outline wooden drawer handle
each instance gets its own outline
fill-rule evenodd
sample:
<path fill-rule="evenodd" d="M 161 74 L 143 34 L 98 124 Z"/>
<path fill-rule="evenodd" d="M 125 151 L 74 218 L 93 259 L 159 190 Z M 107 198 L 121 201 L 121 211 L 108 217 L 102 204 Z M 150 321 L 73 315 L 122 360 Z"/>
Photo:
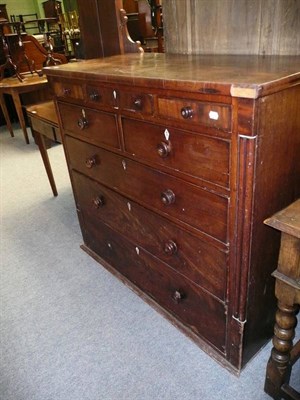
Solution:
<path fill-rule="evenodd" d="M 190 106 L 186 106 L 181 109 L 181 115 L 184 119 L 188 119 L 193 117 L 194 112 L 192 108 Z"/>
<path fill-rule="evenodd" d="M 97 209 L 98 209 L 104 206 L 105 204 L 105 200 L 104 196 L 100 195 L 98 196 L 92 200 L 93 202 L 94 207 Z"/>
<path fill-rule="evenodd" d="M 85 117 L 81 117 L 77 122 L 78 127 L 82 130 L 84 130 L 88 125 L 88 121 Z"/>
<path fill-rule="evenodd" d="M 169 255 L 173 255 L 177 253 L 178 248 L 176 243 L 174 242 L 175 241 L 169 240 L 165 243 L 164 248 L 164 252 Z"/>
<path fill-rule="evenodd" d="M 71 89 L 69 88 L 63 88 L 63 95 L 65 96 L 69 96 L 71 93 Z"/>
<path fill-rule="evenodd" d="M 89 99 L 92 101 L 99 101 L 100 97 L 99 93 L 95 91 L 90 93 L 89 94 Z"/>
<path fill-rule="evenodd" d="M 159 156 L 163 158 L 167 157 L 170 154 L 171 150 L 171 146 L 170 142 L 167 142 L 163 141 L 157 145 L 157 151 Z"/>
<path fill-rule="evenodd" d="M 164 205 L 169 205 L 175 202 L 175 195 L 173 191 L 169 189 L 168 189 L 161 193 L 161 200 Z"/>
<path fill-rule="evenodd" d="M 178 303 L 184 299 L 185 298 L 185 294 L 180 290 L 175 290 L 175 291 L 172 295 L 172 299 L 177 303 Z"/>
<path fill-rule="evenodd" d="M 138 110 L 141 110 L 142 108 L 142 100 L 141 98 L 137 98 L 135 99 L 133 105 L 134 103 L 134 108 Z"/>
<path fill-rule="evenodd" d="M 86 167 L 90 169 L 96 165 L 97 161 L 95 156 L 93 156 L 91 157 L 87 159 L 86 159 L 85 163 Z"/>

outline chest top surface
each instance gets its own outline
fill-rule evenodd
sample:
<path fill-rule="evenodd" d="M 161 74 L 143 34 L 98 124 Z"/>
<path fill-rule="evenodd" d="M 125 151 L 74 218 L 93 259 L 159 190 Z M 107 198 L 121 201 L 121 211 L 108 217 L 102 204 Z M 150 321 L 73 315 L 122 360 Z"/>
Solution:
<path fill-rule="evenodd" d="M 46 75 L 81 79 L 98 80 L 110 82 L 117 82 L 129 85 L 140 85 L 153 88 L 196 91 L 201 93 L 222 94 L 240 97 L 257 98 L 265 94 L 277 91 L 284 86 L 294 85 L 300 82 L 300 56 L 294 56 L 210 56 L 152 53 L 144 53 L 140 54 L 133 54 L 121 55 L 100 59 L 87 60 L 45 68 Z"/>

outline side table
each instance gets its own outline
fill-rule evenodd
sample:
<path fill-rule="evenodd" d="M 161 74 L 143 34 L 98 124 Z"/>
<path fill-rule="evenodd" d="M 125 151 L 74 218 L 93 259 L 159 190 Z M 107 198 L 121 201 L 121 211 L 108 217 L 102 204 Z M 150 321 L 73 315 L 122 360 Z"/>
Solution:
<path fill-rule="evenodd" d="M 24 75 L 23 73 L 23 79 L 21 83 L 16 77 L 5 78 L 0 81 L 0 103 L 6 123 L 8 129 L 12 137 L 14 137 L 14 135 L 8 111 L 6 105 L 5 101 L 4 94 L 7 94 L 11 95 L 13 100 L 21 127 L 27 144 L 29 143 L 28 132 L 27 134 L 26 124 L 23 113 L 22 105 L 20 95 L 25 93 L 34 92 L 35 96 L 37 97 L 41 91 L 46 89 L 48 85 L 47 78 L 45 77 L 40 77 L 35 74 L 30 74 Z"/>
<path fill-rule="evenodd" d="M 290 386 L 290 379 L 293 366 L 300 357 L 300 340 L 293 345 L 293 340 L 295 336 L 295 328 L 297 324 L 297 314 L 299 310 L 300 298 L 300 198 L 289 206 L 263 222 L 281 232 L 281 245 L 277 269 L 272 274 L 276 280 L 275 292 L 278 302 L 278 309 L 276 313 L 273 342 L 273 348 L 267 366 L 265 384 L 265 392 L 269 394 L 274 400 L 287 399 L 300 400 L 300 393 Z"/>
<path fill-rule="evenodd" d="M 30 121 L 32 132 L 34 136 L 40 152 L 45 168 L 49 181 L 54 197 L 58 195 L 57 190 L 50 163 L 45 143 L 45 139 L 49 139 L 56 142 L 61 143 L 61 137 L 59 129 L 58 119 L 55 108 L 54 102 L 51 100 L 45 102 L 29 106 L 26 107 L 26 111 Z"/>

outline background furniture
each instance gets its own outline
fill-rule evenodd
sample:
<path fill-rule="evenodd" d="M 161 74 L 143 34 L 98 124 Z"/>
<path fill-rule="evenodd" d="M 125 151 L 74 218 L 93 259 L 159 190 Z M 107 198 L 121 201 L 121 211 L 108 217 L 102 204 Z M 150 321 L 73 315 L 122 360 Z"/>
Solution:
<path fill-rule="evenodd" d="M 300 159 L 298 155 L 300 123 L 300 57 L 193 56 L 146 53 L 125 55 L 64 65 L 45 70 L 58 105 L 60 125 L 86 251 L 124 281 L 226 367 L 238 373 L 272 335 L 274 308 L 274 284 L 271 274 L 278 255 L 279 237 L 262 223 L 264 219 L 290 203 L 300 194 Z"/>
<path fill-rule="evenodd" d="M 300 198 L 298 200 L 281 211 L 266 220 L 265 223 L 281 232 L 281 246 L 277 269 L 274 271 L 273 275 L 276 279 L 276 296 L 278 300 L 278 309 L 276 313 L 276 322 L 274 330 L 273 344 L 274 346 L 267 366 L 265 386 L 265 391 L 275 399 L 300 399 L 300 393 L 295 391 L 289 384 L 293 365 L 300 357 L 300 339 L 293 347 L 293 341 L 295 334 L 295 327 L 297 323 L 296 315 L 299 311 L 300 299 Z"/>
<path fill-rule="evenodd" d="M 123 8 L 123 4 L 122 0 L 78 0 L 78 9 L 81 39 L 81 58 L 88 59 L 95 58 L 140 51 L 140 46 L 133 42 L 129 36 L 126 25 L 126 17 L 125 12 L 120 12 Z"/>
<path fill-rule="evenodd" d="M 48 89 L 48 85 L 46 77 L 41 77 L 35 74 L 27 74 L 21 82 L 15 77 L 5 78 L 0 81 L 0 103 L 7 127 L 12 137 L 14 136 L 9 113 L 6 104 L 4 95 L 6 94 L 11 95 L 24 136 L 26 143 L 29 144 L 29 139 L 26 127 L 26 123 L 23 112 L 22 106 L 21 95 L 27 94 L 26 101 L 23 98 L 23 105 L 27 101 L 32 103 L 49 98 L 50 94 Z"/>
<path fill-rule="evenodd" d="M 45 168 L 49 181 L 54 197 L 58 195 L 56 186 L 51 166 L 47 152 L 45 141 L 47 139 L 57 142 L 61 143 L 61 137 L 58 125 L 58 120 L 55 108 L 54 102 L 51 100 L 26 107 L 26 111 L 28 116 L 30 120 L 30 124 L 32 131 L 34 137 L 39 149 Z"/>

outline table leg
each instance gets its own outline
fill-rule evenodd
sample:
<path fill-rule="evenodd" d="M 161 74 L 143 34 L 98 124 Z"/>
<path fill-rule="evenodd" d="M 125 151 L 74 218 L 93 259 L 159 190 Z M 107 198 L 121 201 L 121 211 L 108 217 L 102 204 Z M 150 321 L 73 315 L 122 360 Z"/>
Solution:
<path fill-rule="evenodd" d="M 11 137 L 14 137 L 14 135 L 10 119 L 8 111 L 6 105 L 5 98 L 3 93 L 0 93 L 0 103 L 1 107 L 6 123 L 7 129 L 9 130 Z"/>
<path fill-rule="evenodd" d="M 273 346 L 270 359 L 268 361 L 265 384 L 265 391 L 276 400 L 280 400 L 284 397 L 282 391 L 282 385 L 289 383 L 291 371 L 291 365 L 290 361 L 291 357 L 291 351 L 293 347 L 293 341 L 295 334 L 295 327 L 297 323 L 296 313 L 298 308 L 295 304 L 291 306 L 278 301 L 278 309 L 276 313 L 276 321 L 274 329 Z"/>
<path fill-rule="evenodd" d="M 14 92 L 12 92 L 12 96 L 16 110 L 21 128 L 22 128 L 25 140 L 28 145 L 29 143 L 29 139 L 26 126 L 25 120 L 24 118 L 22 106 L 19 94 Z"/>
<path fill-rule="evenodd" d="M 34 131 L 34 133 L 35 139 L 40 151 L 47 174 L 52 191 L 54 196 L 57 196 L 58 194 L 57 190 L 52 171 L 47 151 L 45 144 L 43 135 L 38 132 Z"/>

